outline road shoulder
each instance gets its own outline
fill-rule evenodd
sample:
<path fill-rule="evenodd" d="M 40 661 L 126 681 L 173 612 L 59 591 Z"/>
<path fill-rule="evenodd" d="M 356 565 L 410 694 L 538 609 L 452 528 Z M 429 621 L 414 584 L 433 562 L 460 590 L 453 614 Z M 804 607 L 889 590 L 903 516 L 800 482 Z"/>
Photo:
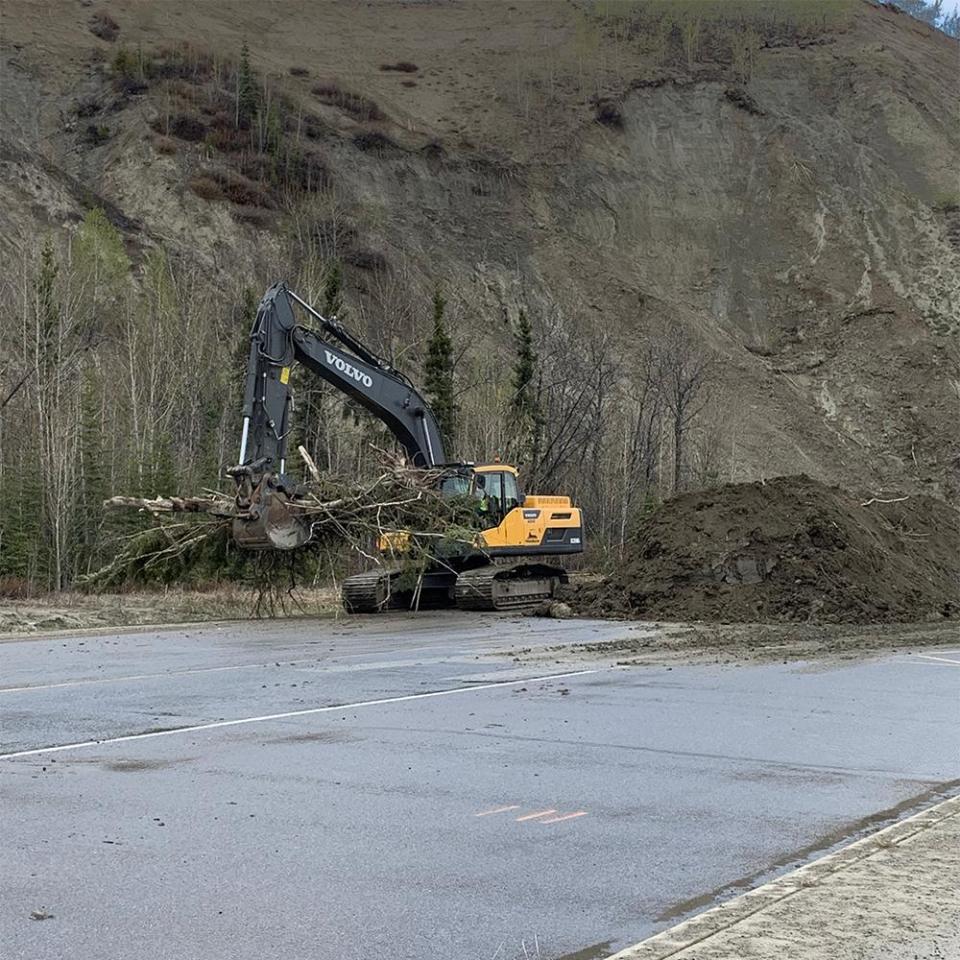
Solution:
<path fill-rule="evenodd" d="M 960 796 L 941 802 L 786 875 L 617 953 L 611 960 L 779 960 L 786 955 L 793 960 L 908 960 L 949 960 L 960 953 Z"/>

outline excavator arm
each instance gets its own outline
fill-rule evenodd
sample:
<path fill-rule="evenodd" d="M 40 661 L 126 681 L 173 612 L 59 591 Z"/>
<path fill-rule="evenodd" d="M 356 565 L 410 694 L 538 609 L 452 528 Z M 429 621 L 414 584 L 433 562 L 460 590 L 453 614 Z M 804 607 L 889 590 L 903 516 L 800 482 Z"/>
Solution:
<path fill-rule="evenodd" d="M 270 287 L 260 303 L 250 337 L 250 350 L 245 384 L 242 433 L 239 463 L 228 471 L 235 478 L 238 488 L 237 506 L 242 516 L 234 524 L 234 537 L 245 547 L 291 549 L 309 540 L 309 528 L 300 519 L 291 503 L 297 495 L 296 485 L 286 476 L 286 458 L 293 403 L 289 380 L 292 367 L 298 363 L 341 391 L 386 425 L 415 466 L 429 468 L 446 463 L 439 426 L 428 404 L 410 382 L 398 371 L 352 336 L 335 318 L 325 318 L 281 281 Z M 325 336 L 296 322 L 295 305 L 311 316 Z"/>

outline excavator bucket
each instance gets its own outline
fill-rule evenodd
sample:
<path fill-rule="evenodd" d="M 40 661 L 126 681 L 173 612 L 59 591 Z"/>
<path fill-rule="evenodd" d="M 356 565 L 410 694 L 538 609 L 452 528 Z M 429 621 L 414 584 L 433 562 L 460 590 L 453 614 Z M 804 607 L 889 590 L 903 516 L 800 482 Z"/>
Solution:
<path fill-rule="evenodd" d="M 311 537 L 310 525 L 290 502 L 285 494 L 275 490 L 265 489 L 262 484 L 254 493 L 246 510 L 233 520 L 233 538 L 242 548 L 254 550 L 290 550 L 304 545 Z"/>

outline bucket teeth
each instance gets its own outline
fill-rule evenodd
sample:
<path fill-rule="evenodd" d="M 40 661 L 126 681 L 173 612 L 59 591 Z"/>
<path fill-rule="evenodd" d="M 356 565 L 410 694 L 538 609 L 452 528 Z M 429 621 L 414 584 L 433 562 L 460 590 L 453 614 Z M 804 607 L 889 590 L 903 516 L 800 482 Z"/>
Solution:
<path fill-rule="evenodd" d="M 239 545 L 247 549 L 290 550 L 304 545 L 309 541 L 311 534 L 310 525 L 292 508 L 284 495 L 270 490 L 262 499 L 251 504 L 248 517 L 237 517 L 233 523 L 233 537 Z"/>

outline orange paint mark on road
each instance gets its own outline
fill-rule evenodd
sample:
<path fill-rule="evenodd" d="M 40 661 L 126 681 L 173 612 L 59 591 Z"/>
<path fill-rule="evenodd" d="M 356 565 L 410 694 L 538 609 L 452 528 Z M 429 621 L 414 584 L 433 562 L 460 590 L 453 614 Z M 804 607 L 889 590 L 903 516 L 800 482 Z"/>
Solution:
<path fill-rule="evenodd" d="M 568 814 L 549 818 L 538 822 L 545 824 L 557 823 L 587 815 L 587 811 L 579 811 Z"/>
<path fill-rule="evenodd" d="M 521 816 L 516 818 L 516 822 L 521 822 L 546 816 L 557 813 L 556 809 L 549 809 Z"/>
<path fill-rule="evenodd" d="M 475 817 L 481 817 L 519 809 L 519 805 L 509 805 L 495 808 L 474 814 Z"/>

